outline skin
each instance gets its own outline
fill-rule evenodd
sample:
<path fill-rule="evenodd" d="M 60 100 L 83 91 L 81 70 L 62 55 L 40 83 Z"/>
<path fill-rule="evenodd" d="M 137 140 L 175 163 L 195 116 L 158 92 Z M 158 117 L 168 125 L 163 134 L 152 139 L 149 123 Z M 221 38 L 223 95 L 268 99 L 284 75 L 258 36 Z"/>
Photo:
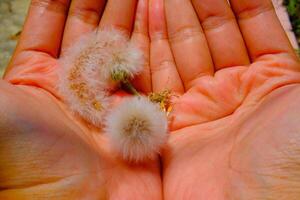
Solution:
<path fill-rule="evenodd" d="M 0 85 L 0 199 L 173 199 L 209 199 L 213 200 L 234 199 L 298 199 L 300 194 L 300 140 L 299 136 L 300 98 L 300 63 L 279 23 L 269 0 L 231 0 L 231 9 L 225 0 L 139 0 L 110 0 L 106 3 L 100 0 L 83 1 L 73 0 L 71 4 L 67 0 L 53 1 L 44 1 L 34 0 L 30 9 L 22 35 L 12 60 Z M 170 137 L 159 158 L 140 164 L 130 164 L 121 160 L 111 151 L 104 135 L 98 130 L 72 115 L 56 90 L 58 66 L 57 59 L 84 33 L 109 26 L 113 26 L 127 33 L 129 38 L 143 50 L 146 60 L 144 71 L 133 83 L 142 92 L 170 90 L 177 94 L 174 98 L 173 112 L 170 117 Z M 116 98 L 123 99 L 119 92 Z"/>

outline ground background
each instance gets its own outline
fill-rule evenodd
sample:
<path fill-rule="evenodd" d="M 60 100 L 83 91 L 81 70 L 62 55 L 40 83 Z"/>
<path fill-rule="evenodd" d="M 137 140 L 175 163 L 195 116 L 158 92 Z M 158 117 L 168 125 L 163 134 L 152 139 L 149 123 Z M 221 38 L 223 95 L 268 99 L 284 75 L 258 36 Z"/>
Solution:
<path fill-rule="evenodd" d="M 284 5 L 286 6 L 288 13 L 290 17 L 291 25 L 292 23 L 293 30 L 295 34 L 297 39 L 298 46 L 299 48 L 300 44 L 300 0 L 284 0 Z M 298 55 L 300 56 L 300 51 L 298 47 Z"/>
<path fill-rule="evenodd" d="M 30 0 L 0 0 L 0 77 L 1 77 L 14 49 L 20 32 L 29 6 Z M 300 42 L 300 0 L 273 0 L 274 5 L 276 9 L 278 15 L 295 49 L 298 49 Z M 291 23 L 290 22 L 289 17 L 287 13 L 290 15 Z M 294 33 L 291 31 L 293 26 Z M 283 3 L 286 7 L 282 6 Z M 297 37 L 296 39 L 295 34 Z M 300 50 L 299 53 L 300 56 Z"/>
<path fill-rule="evenodd" d="M 14 49 L 18 38 L 17 36 L 20 31 L 23 24 L 24 20 L 30 1 L 31 0 L 0 0 L 0 78 L 3 73 L 4 70 L 8 63 L 12 53 Z"/>

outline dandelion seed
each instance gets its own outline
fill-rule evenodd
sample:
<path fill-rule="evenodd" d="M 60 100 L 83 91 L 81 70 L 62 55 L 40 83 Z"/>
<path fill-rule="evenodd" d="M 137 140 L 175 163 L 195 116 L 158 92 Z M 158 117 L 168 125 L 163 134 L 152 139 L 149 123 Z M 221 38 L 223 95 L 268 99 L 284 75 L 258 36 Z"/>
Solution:
<path fill-rule="evenodd" d="M 93 32 L 84 36 L 76 43 L 68 49 L 60 60 L 60 65 L 61 71 L 59 72 L 60 78 L 59 90 L 62 95 L 72 110 L 89 122 L 97 126 L 101 126 L 106 108 L 109 107 L 109 91 L 116 89 L 117 85 L 124 80 L 128 82 L 137 74 L 142 70 L 143 64 L 143 59 L 141 51 L 128 41 L 128 39 L 120 32 L 113 29 Z"/>
<path fill-rule="evenodd" d="M 136 75 L 142 71 L 144 61 L 141 50 L 137 48 L 120 32 L 111 28 L 110 30 L 102 30 L 92 34 L 89 38 L 89 41 L 84 43 L 84 48 L 86 52 L 82 51 L 81 50 L 80 55 L 87 54 L 85 60 L 82 60 L 81 65 L 83 65 L 85 69 L 82 74 L 85 79 L 89 80 L 93 78 L 97 80 L 101 80 L 104 85 L 101 86 L 107 89 L 113 90 L 116 86 L 115 82 L 119 82 L 123 80 L 127 81 L 131 79 Z M 91 86 L 93 83 L 91 80 Z"/>
<path fill-rule="evenodd" d="M 114 109 L 110 111 L 106 121 L 106 131 L 111 142 L 113 149 L 124 159 L 130 161 L 137 162 L 152 158 L 159 152 L 162 145 L 166 142 L 167 136 L 167 122 L 166 115 L 160 110 L 159 106 L 151 102 L 146 97 L 132 97 L 125 100 L 118 106 Z"/>

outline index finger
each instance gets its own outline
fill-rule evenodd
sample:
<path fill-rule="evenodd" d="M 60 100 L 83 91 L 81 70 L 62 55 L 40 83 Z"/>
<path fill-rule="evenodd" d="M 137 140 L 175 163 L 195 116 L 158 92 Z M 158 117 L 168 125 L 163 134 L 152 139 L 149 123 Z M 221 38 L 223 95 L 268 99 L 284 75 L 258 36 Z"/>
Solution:
<path fill-rule="evenodd" d="M 15 54 L 16 55 L 20 52 L 25 50 L 34 51 L 38 51 L 46 53 L 53 57 L 57 57 L 58 55 L 65 23 L 68 11 L 70 0 L 55 0 L 57 1 L 49 0 L 32 0 L 27 18 L 22 32 L 20 40 L 16 49 Z"/>
<path fill-rule="evenodd" d="M 288 53 L 295 56 L 294 50 L 293 49 L 286 34 L 279 21 L 276 14 L 271 0 L 230 0 L 231 5 L 236 16 L 238 20 L 239 26 L 242 33 L 251 58 L 255 60 L 260 57 L 267 54 L 280 53 Z"/>

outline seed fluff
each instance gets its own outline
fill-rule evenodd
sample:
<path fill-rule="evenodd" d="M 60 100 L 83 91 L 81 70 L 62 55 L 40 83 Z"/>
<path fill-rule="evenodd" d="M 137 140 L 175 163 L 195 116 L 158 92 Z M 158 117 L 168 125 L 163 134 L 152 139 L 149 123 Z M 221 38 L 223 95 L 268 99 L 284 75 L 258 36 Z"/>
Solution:
<path fill-rule="evenodd" d="M 139 96 L 135 96 L 126 99 L 118 106 L 109 112 L 106 122 L 106 131 L 111 143 L 112 148 L 125 160 L 136 162 L 140 162 L 149 159 L 153 159 L 155 155 L 160 152 L 162 145 L 165 144 L 167 137 L 167 119 L 165 113 L 161 111 L 159 105 L 150 102 L 147 98 Z"/>
<path fill-rule="evenodd" d="M 59 60 L 60 68 L 59 76 L 60 82 L 58 88 L 61 94 L 72 110 L 89 122 L 99 127 L 103 121 L 103 118 L 110 102 L 109 98 L 110 92 L 116 89 L 120 81 L 126 79 L 127 82 L 140 72 L 142 69 L 144 60 L 141 51 L 137 48 L 120 32 L 114 29 L 106 29 L 92 32 L 81 37 L 78 42 L 69 48 Z"/>

